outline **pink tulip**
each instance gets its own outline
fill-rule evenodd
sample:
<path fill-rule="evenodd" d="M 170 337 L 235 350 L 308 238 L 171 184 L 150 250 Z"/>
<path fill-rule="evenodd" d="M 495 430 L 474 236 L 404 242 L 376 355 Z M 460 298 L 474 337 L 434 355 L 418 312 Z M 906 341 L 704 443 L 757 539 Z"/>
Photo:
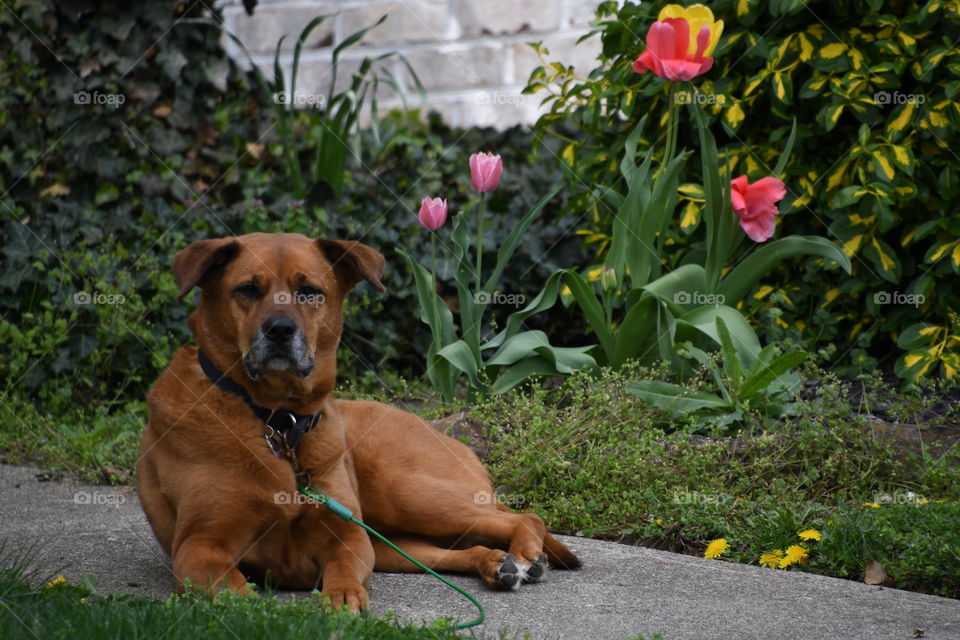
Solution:
<path fill-rule="evenodd" d="M 501 157 L 488 152 L 486 153 L 476 153 L 470 156 L 469 164 L 471 171 L 471 179 L 473 187 L 478 191 L 482 193 L 493 191 L 498 187 L 503 169 Z"/>
<path fill-rule="evenodd" d="M 418 216 L 421 225 L 428 230 L 434 231 L 443 226 L 447 218 L 448 205 L 446 199 L 442 200 L 439 198 L 423 198 Z"/>
<path fill-rule="evenodd" d="M 756 242 L 764 242 L 773 236 L 776 225 L 776 215 L 778 211 L 776 203 L 784 198 L 787 193 L 783 182 L 775 177 L 765 177 L 752 184 L 748 183 L 747 175 L 743 175 L 731 181 L 731 198 L 733 210 L 739 218 L 740 225 L 748 236 Z"/>
<path fill-rule="evenodd" d="M 663 21 L 654 22 L 649 29 L 646 40 L 647 49 L 633 62 L 633 69 L 640 74 L 650 70 L 660 77 L 673 81 L 686 81 L 709 71 L 713 64 L 713 58 L 705 54 L 711 48 L 711 27 L 707 25 L 702 26 L 697 33 L 694 53 L 689 53 L 690 39 L 690 24 L 685 18 L 667 18 Z"/>

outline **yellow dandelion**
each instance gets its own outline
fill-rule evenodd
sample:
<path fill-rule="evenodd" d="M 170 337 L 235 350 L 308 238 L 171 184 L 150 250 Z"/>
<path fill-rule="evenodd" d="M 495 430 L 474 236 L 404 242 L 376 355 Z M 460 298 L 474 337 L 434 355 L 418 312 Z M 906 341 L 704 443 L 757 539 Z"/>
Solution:
<path fill-rule="evenodd" d="M 761 554 L 760 561 L 760 565 L 764 567 L 775 568 L 779 566 L 780 561 L 783 556 L 783 551 L 779 549 L 775 549 L 774 552 Z"/>
<path fill-rule="evenodd" d="M 67 580 L 60 574 L 53 579 L 47 582 L 45 586 L 49 588 L 56 587 L 67 584 Z"/>
<path fill-rule="evenodd" d="M 778 566 L 782 569 L 784 569 L 795 564 L 802 564 L 806 562 L 809 552 L 806 548 L 799 545 L 791 545 L 786 551 L 784 555 L 780 560 Z"/>
<path fill-rule="evenodd" d="M 821 532 L 815 529 L 808 529 L 798 533 L 799 537 L 804 540 L 821 540 L 822 538 Z"/>
<path fill-rule="evenodd" d="M 721 538 L 713 540 L 709 543 L 705 551 L 704 556 L 706 558 L 717 558 L 728 550 L 730 546 L 725 538 Z"/>
<path fill-rule="evenodd" d="M 660 527 L 663 527 L 663 520 L 661 519 L 656 519 L 655 522 L 656 525 Z"/>
<path fill-rule="evenodd" d="M 879 504 L 874 502 L 873 503 L 869 502 L 865 502 L 864 504 L 863 502 L 863 506 L 877 509 L 881 508 Z"/>

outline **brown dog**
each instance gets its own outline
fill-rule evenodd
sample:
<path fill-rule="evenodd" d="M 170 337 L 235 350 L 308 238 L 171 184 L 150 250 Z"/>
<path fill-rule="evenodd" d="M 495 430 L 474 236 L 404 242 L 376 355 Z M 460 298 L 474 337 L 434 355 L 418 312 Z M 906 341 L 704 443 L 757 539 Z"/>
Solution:
<path fill-rule="evenodd" d="M 199 347 L 181 347 L 148 395 L 150 413 L 138 465 L 138 487 L 144 510 L 161 545 L 171 557 L 179 591 L 189 582 L 213 594 L 223 587 L 250 594 L 247 576 L 289 589 L 321 587 L 334 603 L 356 610 L 366 607 L 370 571 L 418 571 L 410 562 L 314 502 L 298 500 L 297 485 L 305 481 L 336 500 L 426 565 L 440 571 L 477 572 L 489 587 L 512 588 L 542 577 L 548 561 L 562 568 L 578 567 L 578 558 L 549 534 L 538 515 L 513 513 L 492 499 L 493 491 L 484 467 L 467 446 L 438 432 L 414 415 L 380 403 L 335 400 L 336 352 L 342 328 L 342 302 L 347 293 L 363 279 L 380 289 L 384 260 L 380 252 L 355 242 L 308 238 L 297 234 L 255 234 L 193 243 L 174 257 L 173 270 L 181 299 L 197 285 L 203 290 L 199 306 L 188 320 Z"/>

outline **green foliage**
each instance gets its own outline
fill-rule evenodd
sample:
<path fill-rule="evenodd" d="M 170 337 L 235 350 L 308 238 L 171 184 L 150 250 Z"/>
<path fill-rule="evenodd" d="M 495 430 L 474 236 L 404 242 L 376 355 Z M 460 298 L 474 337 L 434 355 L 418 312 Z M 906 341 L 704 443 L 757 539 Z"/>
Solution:
<path fill-rule="evenodd" d="M 576 373 L 554 388 L 522 388 L 483 400 L 471 415 L 494 486 L 512 507 L 537 510 L 554 528 L 570 533 L 615 539 L 701 555 L 709 540 L 724 537 L 733 545 L 729 557 L 744 562 L 758 564 L 760 554 L 802 542 L 796 535 L 810 526 L 824 532 L 818 553 L 796 569 L 861 580 L 865 564 L 872 559 L 882 562 L 898 587 L 954 595 L 960 568 L 954 549 L 944 547 L 942 541 L 956 538 L 948 529 L 960 498 L 960 456 L 955 447 L 941 456 L 906 453 L 865 427 L 867 417 L 859 413 L 845 386 L 817 369 L 808 367 L 804 375 L 817 381 L 815 394 L 799 398 L 795 415 L 767 423 L 751 435 L 721 438 L 719 428 L 705 436 L 692 434 L 683 420 L 666 420 L 661 403 L 647 404 L 628 391 L 633 379 L 663 379 L 665 371 L 639 368 L 631 364 L 618 372 L 604 368 L 599 376 Z M 926 505 L 882 504 L 879 513 L 864 513 L 863 503 L 912 493 L 924 496 Z M 841 536 L 857 531 L 861 517 L 873 518 L 861 544 Z M 913 398 L 910 403 L 936 403 L 942 391 L 929 389 L 923 399 Z M 703 371 L 688 382 L 696 390 L 708 388 Z M 867 408 L 886 402 L 886 396 L 861 398 Z M 910 560 L 900 565 L 898 556 L 909 547 Z M 869 384 L 868 389 L 883 390 L 883 385 Z M 910 513 L 924 521 L 912 522 Z"/>
<path fill-rule="evenodd" d="M 789 568 L 863 581 L 867 566 L 871 561 L 880 563 L 896 587 L 954 598 L 960 597 L 960 549 L 955 523 L 960 513 L 960 502 L 932 501 L 907 491 L 873 497 L 887 501 L 841 504 L 831 508 L 811 502 L 801 506 L 781 506 L 762 512 L 752 519 L 750 535 L 739 535 L 731 558 L 755 564 L 763 553 L 786 549 L 789 545 L 800 545 L 810 553 L 804 563 Z M 821 534 L 821 538 L 802 541 L 798 533 L 812 528 Z"/>
<path fill-rule="evenodd" d="M 908 380 L 937 371 L 949 377 L 957 371 L 956 343 L 943 344 L 943 337 L 958 333 L 949 312 L 960 305 L 960 290 L 950 277 L 960 273 L 960 230 L 955 213 L 960 191 L 957 175 L 960 162 L 951 150 L 957 147 L 958 114 L 953 101 L 960 87 L 960 59 L 953 44 L 960 36 L 960 14 L 947 2 L 880 3 L 854 0 L 800 4 L 721 0 L 709 6 L 725 25 L 712 70 L 697 80 L 688 101 L 700 100 L 726 131 L 719 141 L 719 156 L 728 172 L 756 177 L 771 173 L 794 119 L 798 124 L 795 150 L 785 168 L 788 193 L 779 232 L 822 235 L 840 244 L 853 265 L 853 277 L 838 279 L 818 258 L 784 266 L 743 305 L 760 323 L 768 342 L 800 337 L 810 345 L 835 341 L 841 354 L 856 346 L 882 358 L 893 353 L 899 335 L 920 322 L 942 328 L 939 338 L 919 345 L 900 346 L 911 352 L 898 361 L 898 373 Z M 531 74 L 529 91 L 547 89 L 550 112 L 538 124 L 539 130 L 565 141 L 560 157 L 584 188 L 571 205 L 593 214 L 594 227 L 586 231 L 602 256 L 614 223 L 607 192 L 626 193 L 613 164 L 644 114 L 661 111 L 669 97 L 667 83 L 651 74 L 635 74 L 630 65 L 644 47 L 642 39 L 661 4 L 603 2 L 597 12 L 596 32 L 603 42 L 600 64 L 584 79 L 561 63 L 546 64 Z M 703 194 L 692 185 L 681 185 L 682 212 L 661 238 L 669 265 L 681 264 L 702 249 Z M 769 288 L 783 293 L 777 315 L 765 318 Z M 692 132 L 680 130 L 679 148 L 693 147 Z M 641 140 L 641 148 L 655 144 L 653 138 Z"/>
<path fill-rule="evenodd" d="M 738 305 L 754 284 L 790 256 L 810 254 L 833 260 L 849 271 L 850 261 L 830 242 L 822 238 L 791 236 L 768 243 L 724 275 L 729 255 L 742 238 L 731 209 L 730 190 L 721 186 L 730 180 L 721 176 L 714 139 L 697 105 L 690 108 L 698 129 L 704 185 L 698 188 L 705 198 L 706 247 L 676 268 L 663 273 L 665 231 L 675 209 L 679 175 L 686 158 L 686 152 L 672 157 L 674 150 L 668 146 L 657 170 L 652 169 L 654 147 L 648 148 L 639 167 L 636 163 L 637 146 L 647 120 L 646 114 L 626 139 L 620 168 L 628 192 L 619 202 L 613 225 L 611 241 L 601 271 L 598 302 L 593 288 L 576 277 L 566 279 L 571 295 L 583 312 L 599 341 L 604 361 L 616 367 L 635 357 L 645 364 L 659 357 L 681 368 L 675 345 L 681 340 L 695 340 L 707 348 L 726 347 L 720 337 L 720 324 L 732 340 L 738 358 L 726 361 L 758 368 L 759 341 L 752 327 L 732 305 Z M 674 139 L 680 116 L 679 108 L 671 106 L 667 117 L 668 139 Z M 793 146 L 795 126 L 786 144 L 783 159 L 773 171 L 778 176 Z M 606 197 L 618 200 L 616 193 L 609 189 Z M 621 317 L 613 318 L 616 308 L 622 308 Z M 728 422 L 738 418 L 732 410 Z"/>
<path fill-rule="evenodd" d="M 457 633 L 440 624 L 425 628 L 401 624 L 391 616 L 380 618 L 361 617 L 342 611 L 332 611 L 317 594 L 313 598 L 291 602 L 275 597 L 244 597 L 224 591 L 214 603 L 209 597 L 189 595 L 153 600 L 145 597 L 98 593 L 94 583 L 87 578 L 82 586 L 54 581 L 43 586 L 34 586 L 16 569 L 0 569 L 0 634 L 7 638 L 23 637 L 26 631 L 30 637 L 72 639 L 101 638 L 105 640 L 138 637 L 162 637 L 174 639 L 213 638 L 236 638 L 239 634 L 251 639 L 315 638 L 328 639 L 351 637 L 392 640 L 429 638 L 439 640 L 459 638 Z"/>
<path fill-rule="evenodd" d="M 35 403 L 45 415 L 96 402 L 113 410 L 143 396 L 176 347 L 191 340 L 185 320 L 190 307 L 178 301 L 169 266 L 174 254 L 194 240 L 257 231 L 283 231 L 363 240 L 387 254 L 389 297 L 369 294 L 362 286 L 349 300 L 339 369 L 346 378 L 373 375 L 386 366 L 408 373 L 422 370 L 416 340 L 418 320 L 409 310 L 415 292 L 395 248 L 406 246 L 417 259 L 425 258 L 412 205 L 422 190 L 453 197 L 467 193 L 469 182 L 462 174 L 470 152 L 493 147 L 515 168 L 488 202 L 490 247 L 496 247 L 512 228 L 511 206 L 531 206 L 560 180 L 559 171 L 543 161 L 528 132 L 454 131 L 435 118 L 395 115 L 350 138 L 339 198 L 314 171 L 327 113 L 311 108 L 280 114 L 269 88 L 239 71 L 220 47 L 221 23 L 204 15 L 204 5 L 80 3 L 72 9 L 42 1 L 9 7 L 0 17 L 8 37 L 0 43 L 0 72 L 8 80 L 0 105 L 0 250 L 5 268 L 0 276 L 0 335 L 7 347 L 0 354 L 0 396 L 9 404 L 13 395 Z M 575 238 L 562 236 L 573 219 L 549 215 L 535 221 L 516 258 L 535 267 L 528 273 L 505 271 L 503 287 L 527 296 L 560 264 L 576 263 L 583 258 Z M 306 200 L 289 193 L 291 143 L 307 190 Z M 579 328 L 562 315 L 556 319 L 535 319 L 530 329 L 563 326 L 562 340 L 575 339 Z M 360 74 L 347 83 L 361 93 L 376 77 Z M 280 116 L 293 134 L 286 142 L 276 130 Z M 335 93 L 338 107 L 360 104 Z"/>
<path fill-rule="evenodd" d="M 9 420 L 0 431 L 0 451 L 4 451 L 4 462 L 14 464 L 31 464 L 57 472 L 66 472 L 92 483 L 126 484 L 132 482 L 140 446 L 140 435 L 147 418 L 147 407 L 143 400 L 122 405 L 100 404 L 60 411 L 55 414 L 37 410 L 33 404 L 20 397 L 4 398 L 4 406 L 18 421 Z"/>
<path fill-rule="evenodd" d="M 717 316 L 716 329 L 721 345 L 723 371 L 706 352 L 688 343 L 676 346 L 678 355 L 691 359 L 708 370 L 721 396 L 703 391 L 694 391 L 672 383 L 659 381 L 639 381 L 626 386 L 628 391 L 656 406 L 662 407 L 675 418 L 690 415 L 701 429 L 709 428 L 722 429 L 741 420 L 751 411 L 767 417 L 782 417 L 793 412 L 795 407 L 790 401 L 799 389 L 800 376 L 791 370 L 802 362 L 807 355 L 801 350 L 777 355 L 776 345 L 768 345 L 759 351 L 752 361 L 745 361 L 737 351 L 725 322 Z"/>
<path fill-rule="evenodd" d="M 272 186 L 277 194 L 290 195 L 297 201 L 303 201 L 313 217 L 317 217 L 318 209 L 331 195 L 338 196 L 342 193 L 347 166 L 348 153 L 359 155 L 357 149 L 350 149 L 350 142 L 363 108 L 368 105 L 371 119 L 376 121 L 377 103 L 375 96 L 380 81 L 375 64 L 396 54 L 388 53 L 362 60 L 345 88 L 338 90 L 337 79 L 341 56 L 346 49 L 361 40 L 371 30 L 381 25 L 387 19 L 385 14 L 377 22 L 348 36 L 332 50 L 329 90 L 325 93 L 298 93 L 296 84 L 303 46 L 310 33 L 331 16 L 319 16 L 310 21 L 298 36 L 294 49 L 290 81 L 286 81 L 280 61 L 285 36 L 276 44 L 273 79 L 269 82 L 251 58 L 252 76 L 263 95 L 271 96 L 275 124 L 279 137 L 279 153 L 282 159 L 283 174 Z M 304 158 L 296 143 L 296 138 L 302 135 L 301 127 L 309 130 L 311 157 Z M 381 69 L 395 91 L 399 92 L 399 85 L 388 70 Z M 420 88 L 419 80 L 413 70 L 407 66 L 416 84 Z M 310 113 L 299 113 L 304 105 L 313 108 Z M 320 215 L 321 228 L 327 225 L 326 216 Z M 242 42 L 230 34 L 241 46 Z M 372 98 L 367 102 L 368 91 Z"/>
<path fill-rule="evenodd" d="M 460 216 L 476 205 L 476 193 L 470 185 L 468 159 L 473 152 L 490 149 L 501 155 L 507 168 L 497 190 L 486 195 L 484 221 L 484 264 L 496 264 L 498 252 L 517 226 L 516 211 L 531 211 L 546 193 L 556 192 L 563 174 L 546 160 L 552 152 L 535 144 L 532 134 L 517 127 L 506 131 L 451 129 L 434 115 L 422 119 L 418 113 L 394 113 L 379 122 L 377 128 L 358 132 L 356 145 L 369 150 L 361 165 L 350 163 L 343 194 L 325 205 L 329 236 L 360 239 L 384 253 L 388 265 L 383 280 L 388 292 L 384 295 L 359 290 L 348 299 L 347 318 L 340 355 L 341 371 L 349 376 L 384 375 L 384 368 L 416 377 L 424 373 L 424 355 L 429 349 L 431 334 L 422 331 L 414 278 L 401 252 L 407 253 L 420 264 L 431 264 L 431 246 L 417 220 L 417 207 L 424 196 L 447 198 L 451 216 Z M 552 273 L 562 266 L 582 262 L 586 257 L 578 239 L 567 231 L 576 223 L 572 214 L 557 215 L 567 201 L 562 191 L 551 201 L 549 209 L 535 216 L 499 279 L 499 291 L 517 299 L 534 300 Z M 248 214 L 246 231 L 314 231 L 302 203 L 273 199 L 266 193 L 256 206 L 256 218 Z M 574 315 L 555 308 L 551 313 L 526 318 L 526 329 L 548 332 L 554 345 L 575 346 L 583 343 L 583 328 Z M 456 285 L 445 274 L 455 274 L 454 244 L 442 236 L 438 253 L 439 295 L 457 321 L 459 299 Z M 516 307 L 495 302 L 486 307 L 487 314 L 476 328 L 484 341 L 499 330 Z M 305 149 L 310 149 L 310 139 L 296 141 Z"/>
<path fill-rule="evenodd" d="M 453 323 L 453 314 L 437 293 L 436 253 L 432 257 L 431 272 L 401 250 L 414 274 L 421 321 L 431 328 L 432 339 L 426 357 L 428 377 L 445 400 L 453 400 L 457 380 L 465 374 L 472 390 L 478 392 L 503 392 L 535 376 L 567 374 L 577 370 L 596 366 L 595 360 L 586 353 L 591 347 L 555 347 L 543 331 L 520 331 L 524 319 L 555 306 L 562 271 L 550 277 L 543 290 L 526 305 L 507 317 L 504 329 L 489 339 L 481 340 L 483 318 L 489 304 L 500 295 L 500 280 L 530 224 L 557 194 L 558 188 L 546 195 L 518 221 L 498 250 L 495 266 L 487 281 L 482 281 L 482 265 L 474 266 L 468 217 L 465 212 L 455 217 L 450 236 L 455 271 L 454 278 L 460 318 L 459 332 Z M 484 218 L 481 201 L 477 224 L 482 226 Z M 473 253 L 480 252 L 479 246 L 474 246 Z"/>
<path fill-rule="evenodd" d="M 237 159 L 243 140 L 253 137 L 254 123 L 247 116 L 246 89 L 217 43 L 218 28 L 202 15 L 203 7 L 149 3 L 131 12 L 124 3 L 81 3 L 69 9 L 46 2 L 24 3 L 0 15 L 6 36 L 0 46 L 0 71 L 7 80 L 0 110 L 0 181 L 2 221 L 0 248 L 6 268 L 0 283 L 0 333 L 8 346 L 0 357 L 3 396 L 16 392 L 37 399 L 47 411 L 98 398 L 110 404 L 126 394 L 140 394 L 176 344 L 186 339 L 185 310 L 173 300 L 174 288 L 167 269 L 172 253 L 192 237 L 230 232 L 212 211 L 204 190 L 223 177 L 218 194 L 237 194 L 237 173 L 224 175 L 217 163 Z M 91 10 L 103 17 L 90 19 Z"/>

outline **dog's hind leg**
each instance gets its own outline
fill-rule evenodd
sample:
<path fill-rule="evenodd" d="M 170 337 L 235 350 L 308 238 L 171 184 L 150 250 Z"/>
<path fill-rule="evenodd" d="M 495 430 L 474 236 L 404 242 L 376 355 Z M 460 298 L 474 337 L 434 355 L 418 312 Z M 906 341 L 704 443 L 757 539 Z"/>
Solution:
<path fill-rule="evenodd" d="M 516 589 L 526 576 L 523 568 L 512 554 L 502 550 L 479 546 L 475 546 L 465 549 L 449 549 L 438 546 L 427 540 L 411 537 L 393 538 L 392 542 L 423 564 L 436 571 L 446 571 L 462 573 L 478 573 L 488 587 L 498 589 Z M 421 572 L 421 569 L 379 540 L 373 540 L 376 557 L 375 570 L 386 572 Z"/>
<path fill-rule="evenodd" d="M 437 482 L 425 487 L 422 493 L 411 491 L 395 502 L 400 515 L 395 522 L 384 523 L 392 530 L 400 530 L 409 535 L 416 535 L 431 539 L 454 540 L 462 536 L 478 536 L 504 543 L 519 569 L 520 577 L 527 582 L 542 578 L 547 566 L 548 557 L 545 553 L 544 546 L 547 530 L 541 518 L 534 513 L 513 513 L 508 510 L 502 510 L 489 503 L 476 504 L 472 499 L 473 493 L 462 495 L 462 489 L 450 489 Z M 423 513 L 432 513 L 431 517 L 423 517 Z M 490 575 L 488 571 L 480 573 L 486 577 Z M 429 496 L 428 502 L 419 496 Z"/>
<path fill-rule="evenodd" d="M 579 568 L 582 564 L 578 557 L 564 544 L 548 533 L 544 536 L 543 543 L 543 549 L 547 558 L 551 564 L 558 568 L 565 569 L 574 569 Z M 495 506 L 500 511 L 509 513 L 513 513 L 512 509 L 501 503 L 496 503 Z M 532 571 L 531 579 L 537 579 L 536 571 Z"/>

